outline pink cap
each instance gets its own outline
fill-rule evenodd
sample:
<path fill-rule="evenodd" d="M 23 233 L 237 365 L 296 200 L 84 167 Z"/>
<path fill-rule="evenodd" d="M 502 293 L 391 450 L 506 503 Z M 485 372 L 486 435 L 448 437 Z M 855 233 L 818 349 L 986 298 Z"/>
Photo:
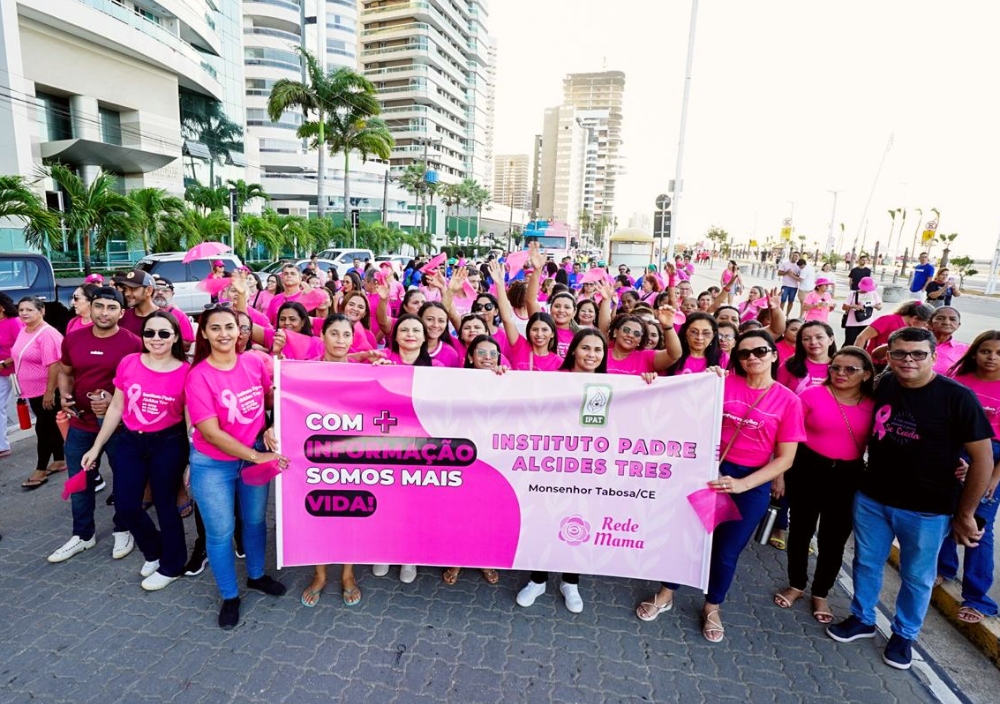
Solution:
<path fill-rule="evenodd" d="M 100 274 L 95 274 L 97 273 L 88 275 L 84 282 L 88 284 L 92 283 L 99 284 L 103 284 L 105 278 Z"/>
<path fill-rule="evenodd" d="M 858 288 L 861 292 L 872 292 L 876 290 L 876 285 L 874 281 L 871 277 L 864 277 L 859 281 Z"/>
<path fill-rule="evenodd" d="M 212 267 L 224 266 L 224 262 L 221 260 L 216 260 L 212 262 Z"/>
<path fill-rule="evenodd" d="M 833 281 L 828 278 L 824 277 L 818 277 L 816 281 L 816 286 L 829 285 L 833 284 Z"/>

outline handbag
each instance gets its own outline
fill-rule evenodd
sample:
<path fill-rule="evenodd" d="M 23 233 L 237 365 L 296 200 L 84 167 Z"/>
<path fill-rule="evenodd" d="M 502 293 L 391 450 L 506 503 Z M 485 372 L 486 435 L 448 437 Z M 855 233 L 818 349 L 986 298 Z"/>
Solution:
<path fill-rule="evenodd" d="M 859 322 L 865 321 L 871 317 L 873 313 L 873 306 L 865 304 L 861 310 L 855 310 L 855 320 Z M 855 302 L 858 303 L 858 293 L 855 291 Z"/>

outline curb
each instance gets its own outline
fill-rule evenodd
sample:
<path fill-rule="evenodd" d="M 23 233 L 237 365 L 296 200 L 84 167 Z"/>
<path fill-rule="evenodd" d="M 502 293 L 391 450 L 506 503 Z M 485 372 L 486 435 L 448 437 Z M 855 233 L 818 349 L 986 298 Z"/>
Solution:
<path fill-rule="evenodd" d="M 1000 668 L 1000 618 L 988 617 L 977 624 L 968 624 L 957 620 L 957 614 L 962 603 L 960 583 L 953 580 L 947 580 L 932 591 L 932 603 L 956 628 L 964 636 L 985 654 L 996 667 Z M 899 570 L 899 555 L 898 546 L 894 543 L 891 549 L 888 563 Z"/>

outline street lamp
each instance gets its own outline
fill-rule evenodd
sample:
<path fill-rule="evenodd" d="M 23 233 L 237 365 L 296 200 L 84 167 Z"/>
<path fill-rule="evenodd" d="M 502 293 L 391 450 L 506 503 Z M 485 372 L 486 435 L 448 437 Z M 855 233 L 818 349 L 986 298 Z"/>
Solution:
<path fill-rule="evenodd" d="M 509 194 L 509 200 L 510 210 L 508 234 L 508 251 L 512 251 L 513 221 L 513 213 L 514 195 L 512 182 L 513 178 L 513 171 L 515 162 L 512 158 L 508 163 L 507 185 Z"/>

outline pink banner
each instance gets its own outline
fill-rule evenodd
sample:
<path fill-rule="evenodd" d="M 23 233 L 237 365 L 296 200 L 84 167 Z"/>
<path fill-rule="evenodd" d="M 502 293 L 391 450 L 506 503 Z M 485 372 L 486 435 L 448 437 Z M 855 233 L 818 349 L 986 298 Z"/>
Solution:
<path fill-rule="evenodd" d="M 278 429 L 282 451 L 292 464 L 278 479 L 278 567 L 335 563 L 383 563 L 571 572 L 664 580 L 706 588 L 713 521 L 702 501 L 688 499 L 717 475 L 716 454 L 721 417 L 721 379 L 708 374 L 656 379 L 650 386 L 637 376 L 512 372 L 499 376 L 487 371 L 282 361 L 276 363 Z"/>

